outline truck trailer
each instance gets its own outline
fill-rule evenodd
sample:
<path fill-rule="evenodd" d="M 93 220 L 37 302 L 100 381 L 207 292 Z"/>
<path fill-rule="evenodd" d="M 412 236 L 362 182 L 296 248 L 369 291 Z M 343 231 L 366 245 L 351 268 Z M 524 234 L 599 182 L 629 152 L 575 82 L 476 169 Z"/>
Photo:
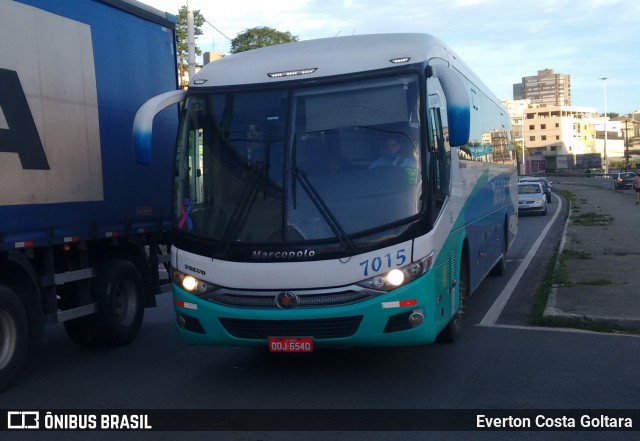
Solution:
<path fill-rule="evenodd" d="M 153 126 L 164 135 L 155 137 L 153 166 L 139 166 L 134 159 L 131 132 L 136 111 L 148 98 L 177 87 L 175 16 L 131 0 L 0 0 L 0 392 L 8 387 L 24 367 L 31 344 L 46 342 L 46 324 L 62 323 L 71 340 L 83 346 L 120 346 L 131 342 L 139 332 L 145 308 L 155 306 L 156 294 L 162 291 L 171 238 L 171 186 L 173 147 L 177 125 L 177 108 L 167 109 Z"/>

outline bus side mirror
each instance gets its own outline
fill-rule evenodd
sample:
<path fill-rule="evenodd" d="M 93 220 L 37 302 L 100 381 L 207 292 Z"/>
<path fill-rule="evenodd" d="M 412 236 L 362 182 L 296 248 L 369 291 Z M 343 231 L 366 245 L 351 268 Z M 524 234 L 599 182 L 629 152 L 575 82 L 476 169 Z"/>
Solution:
<path fill-rule="evenodd" d="M 445 96 L 447 104 L 447 115 L 449 127 L 449 142 L 452 147 L 459 147 L 467 144 L 469 140 L 470 130 L 470 102 L 466 87 L 460 77 L 462 75 L 448 66 L 437 65 L 433 67 L 433 74 L 440 80 Z"/>
<path fill-rule="evenodd" d="M 186 94 L 185 90 L 175 90 L 151 98 L 140 107 L 135 116 L 133 127 L 133 148 L 137 164 L 147 165 L 151 165 L 151 151 L 153 120 L 157 114 L 166 108 L 183 100 Z"/>

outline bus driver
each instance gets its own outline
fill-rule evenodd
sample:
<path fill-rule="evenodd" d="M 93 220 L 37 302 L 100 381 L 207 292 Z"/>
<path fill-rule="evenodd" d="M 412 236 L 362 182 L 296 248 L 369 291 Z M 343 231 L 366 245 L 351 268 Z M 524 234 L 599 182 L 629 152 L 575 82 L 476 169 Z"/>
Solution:
<path fill-rule="evenodd" d="M 378 167 L 385 166 L 412 168 L 416 166 L 415 158 L 411 157 L 403 156 L 404 151 L 401 151 L 401 145 L 397 136 L 389 135 L 385 140 L 383 146 L 383 151 L 382 155 L 371 163 L 368 168 L 371 169 Z"/>

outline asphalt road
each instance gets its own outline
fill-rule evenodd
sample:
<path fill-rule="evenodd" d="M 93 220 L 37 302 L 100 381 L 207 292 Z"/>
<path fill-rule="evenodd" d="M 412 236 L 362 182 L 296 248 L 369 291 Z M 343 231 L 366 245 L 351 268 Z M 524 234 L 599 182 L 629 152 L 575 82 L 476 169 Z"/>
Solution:
<path fill-rule="evenodd" d="M 140 336 L 129 346 L 111 350 L 84 349 L 69 342 L 61 325 L 49 328 L 50 341 L 31 353 L 27 369 L 14 387 L 0 395 L 0 409 L 430 409 L 640 409 L 640 382 L 636 379 L 640 360 L 640 338 L 635 337 L 535 328 L 527 324 L 532 295 L 540 282 L 541 272 L 562 233 L 564 216 L 558 216 L 529 262 L 531 250 L 561 205 L 556 197 L 547 217 L 521 217 L 518 238 L 509 251 L 506 277 L 487 279 L 469 300 L 462 338 L 454 344 L 436 344 L 418 348 L 323 350 L 310 354 L 269 354 L 265 349 L 193 347 L 181 343 L 174 330 L 170 293 L 159 296 L 159 307 L 147 310 Z M 128 432 L 61 432 L 1 433 L 1 439 L 216 439 L 244 440 L 471 439 L 521 439 L 523 432 L 264 432 L 259 430 L 250 432 L 191 432 L 187 435 L 173 432 L 136 433 Z M 532 432 L 525 435 L 532 439 L 637 439 L 637 432 L 570 432 Z M 485 319 L 500 298 L 506 302 L 494 320 Z M 345 418 L 357 417 L 357 413 L 345 412 Z"/>

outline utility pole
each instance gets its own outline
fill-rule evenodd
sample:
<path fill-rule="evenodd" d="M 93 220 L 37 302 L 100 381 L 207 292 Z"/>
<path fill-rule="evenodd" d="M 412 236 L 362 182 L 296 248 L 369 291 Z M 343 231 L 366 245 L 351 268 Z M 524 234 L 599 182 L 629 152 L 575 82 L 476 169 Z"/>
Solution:
<path fill-rule="evenodd" d="M 604 172 L 607 176 L 609 171 L 608 165 L 607 150 L 607 85 L 606 80 L 607 82 L 608 77 L 601 77 L 598 78 L 604 82 Z"/>
<path fill-rule="evenodd" d="M 630 171 L 630 163 L 629 146 L 628 129 L 629 131 L 628 124 L 630 122 L 628 118 L 626 118 L 625 121 L 625 171 Z"/>
<path fill-rule="evenodd" d="M 189 6 L 188 0 L 187 1 L 187 33 L 188 55 L 188 71 L 189 83 L 191 82 L 195 74 L 195 38 L 194 21 L 194 17 L 193 12 Z"/>
<path fill-rule="evenodd" d="M 526 156 L 525 141 L 523 136 L 522 141 L 522 164 L 523 168 L 522 175 L 526 175 L 527 174 L 526 169 Z"/>

